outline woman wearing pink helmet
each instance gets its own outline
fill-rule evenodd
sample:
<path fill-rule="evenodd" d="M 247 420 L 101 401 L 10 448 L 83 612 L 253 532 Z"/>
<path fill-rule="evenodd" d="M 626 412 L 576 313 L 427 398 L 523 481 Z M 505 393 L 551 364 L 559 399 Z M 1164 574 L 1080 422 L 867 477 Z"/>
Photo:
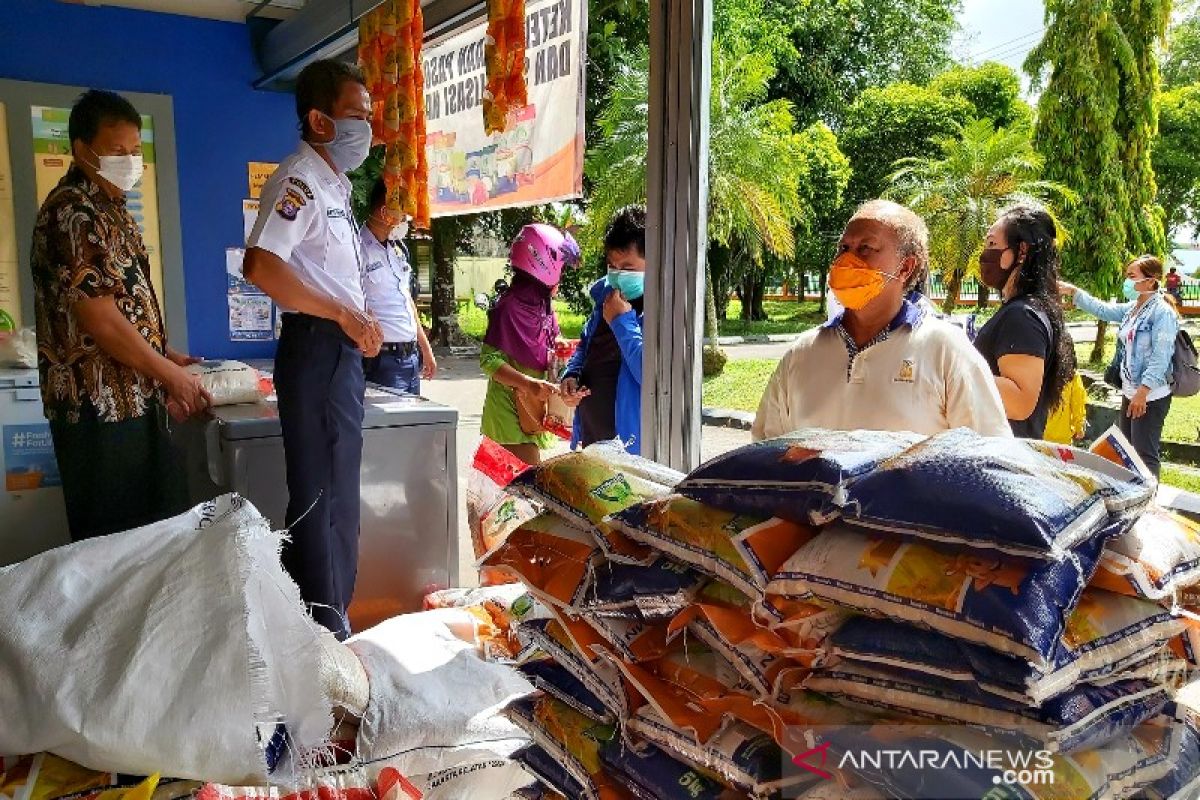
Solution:
<path fill-rule="evenodd" d="M 571 236 L 550 225 L 532 224 L 524 227 L 514 241 L 510 253 L 510 264 L 515 272 L 512 283 L 490 312 L 479 363 L 489 379 L 482 417 L 481 432 L 529 464 L 540 463 L 540 451 L 553 443 L 555 437 L 541 429 L 538 411 L 558 389 L 546 379 L 551 349 L 559 336 L 559 325 L 551 304 L 564 268 L 577 266 L 580 255 L 579 247 Z"/>

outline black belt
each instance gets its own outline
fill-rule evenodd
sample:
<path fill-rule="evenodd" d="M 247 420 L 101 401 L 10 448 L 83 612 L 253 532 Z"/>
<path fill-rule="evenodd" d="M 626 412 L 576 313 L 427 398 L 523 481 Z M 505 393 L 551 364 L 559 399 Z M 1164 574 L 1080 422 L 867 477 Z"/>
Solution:
<path fill-rule="evenodd" d="M 332 320 L 298 312 L 287 312 L 283 314 L 282 331 L 293 330 L 297 332 L 314 332 L 330 336 L 350 345 L 357 347 L 356 343 L 344 332 L 339 324 Z"/>
<path fill-rule="evenodd" d="M 417 350 L 417 345 L 414 340 L 409 342 L 394 342 L 384 343 L 381 347 L 380 354 L 396 355 L 402 357 L 409 357 L 416 354 Z"/>

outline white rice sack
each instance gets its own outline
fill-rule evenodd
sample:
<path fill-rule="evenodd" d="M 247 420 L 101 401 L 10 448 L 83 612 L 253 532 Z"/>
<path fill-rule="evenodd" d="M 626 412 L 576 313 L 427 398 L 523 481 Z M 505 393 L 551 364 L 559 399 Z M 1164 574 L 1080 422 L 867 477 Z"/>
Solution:
<path fill-rule="evenodd" d="M 406 776 L 435 774 L 467 765 L 504 760 L 529 741 L 520 730 L 498 712 L 510 701 L 534 690 L 514 669 L 482 660 L 475 643 L 458 635 L 474 624 L 470 613 L 461 609 L 441 609 L 395 617 L 348 640 L 348 644 L 361 660 L 370 681 L 370 699 L 359 730 L 358 755 L 365 761 L 394 767 Z"/>
<path fill-rule="evenodd" d="M 1190 589 L 1200 583 L 1200 525 L 1180 515 L 1158 508 L 1151 508 L 1142 515 L 1130 530 L 1108 542 L 1102 554 L 1098 571 L 1091 585 L 1113 591 L 1157 601 L 1174 602 Z"/>
<path fill-rule="evenodd" d="M 594 443 L 584 448 L 583 453 L 603 460 L 626 472 L 637 476 L 653 483 L 673 488 L 685 478 L 685 474 L 640 456 L 629 453 L 622 442 L 618 438 Z"/>
<path fill-rule="evenodd" d="M 257 732 L 285 720 L 296 752 L 323 746 L 333 721 L 318 677 L 319 630 L 305 612 L 298 589 L 279 564 L 280 537 L 252 505 L 236 495 L 226 495 L 172 519 L 124 533 L 74 543 L 0 570 L 0 689 L 0 754 L 48 751 L 92 769 L 138 775 L 156 774 L 231 784 L 264 783 L 269 769 Z"/>
<path fill-rule="evenodd" d="M 260 402 L 263 398 L 259 383 L 259 373 L 244 362 L 231 361 L 206 361 L 187 367 L 188 371 L 199 376 L 203 387 L 212 396 L 213 406 L 220 406 Z"/>

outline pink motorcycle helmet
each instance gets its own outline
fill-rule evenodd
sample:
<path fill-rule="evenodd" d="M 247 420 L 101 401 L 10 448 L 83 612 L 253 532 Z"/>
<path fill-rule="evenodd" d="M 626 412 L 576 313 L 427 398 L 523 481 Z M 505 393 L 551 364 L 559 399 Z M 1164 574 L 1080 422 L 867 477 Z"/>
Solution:
<path fill-rule="evenodd" d="M 543 224 L 532 224 L 524 226 L 514 241 L 510 251 L 510 263 L 514 269 L 527 273 L 548 287 L 559 285 L 563 269 L 577 266 L 581 256 L 580 248 L 572 236 L 551 225 Z"/>

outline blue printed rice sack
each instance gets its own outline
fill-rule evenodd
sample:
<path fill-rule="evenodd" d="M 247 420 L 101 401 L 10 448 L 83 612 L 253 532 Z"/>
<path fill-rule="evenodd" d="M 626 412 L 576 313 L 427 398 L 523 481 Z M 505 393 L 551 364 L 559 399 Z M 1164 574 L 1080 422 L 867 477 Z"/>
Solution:
<path fill-rule="evenodd" d="M 803 547 L 782 568 L 768 588 L 768 593 L 786 598 L 804 598 L 810 594 L 819 601 L 867 614 L 908 622 L 1025 659 L 1037 669 L 1049 670 L 1068 617 L 1095 567 L 1101 546 L 1100 541 L 1081 546 L 1070 558 L 1057 561 L 1014 559 L 973 551 L 953 553 L 860 530 L 833 525 Z"/>
<path fill-rule="evenodd" d="M 591 593 L 584 605 L 584 612 L 603 616 L 637 619 L 649 622 L 669 619 L 690 605 L 707 579 L 701 574 L 664 556 L 660 556 L 650 565 L 646 567 L 608 562 L 595 566 Z"/>
<path fill-rule="evenodd" d="M 847 486 L 842 512 L 846 524 L 952 546 L 961 546 L 1032 558 L 1061 559 L 1081 545 L 1122 533 L 1152 498 L 1154 487 L 1137 476 L 1085 451 L 1078 451 L 1079 459 L 1067 460 L 1059 448 L 1047 453 L 1041 444 L 1022 440 L 983 437 L 965 428 L 934 435 L 884 462 Z M 1107 465 L 1103 471 L 1079 465 L 1081 458 Z"/>
<path fill-rule="evenodd" d="M 1072 753 L 1097 747 L 1129 734 L 1134 728 L 1161 713 L 1170 701 L 1167 687 L 1145 680 L 1122 681 L 1103 687 L 1081 685 L 1035 709 L 988 694 L 967 683 L 942 683 L 920 673 L 880 669 L 844 662 L 839 665 L 817 670 L 805 682 L 806 687 L 855 706 L 954 723 L 963 723 L 1001 734 L 1007 733 L 1031 741 L 1053 752 Z"/>
<path fill-rule="evenodd" d="M 1167 775 L 1147 788 L 1145 793 L 1147 800 L 1196 800 L 1200 795 L 1200 719 L 1192 709 L 1180 708 L 1176 715 L 1180 736 L 1179 748 L 1173 760 L 1173 767 Z"/>
<path fill-rule="evenodd" d="M 805 429 L 777 438 L 747 445 L 713 459 L 698 468 L 675 487 L 678 493 L 712 507 L 730 512 L 761 517 L 777 517 L 803 523 L 824 524 L 837 516 L 849 482 L 871 472 L 882 462 L 897 455 L 924 438 L 916 434 L 873 431 L 836 431 L 821 429 Z"/>
<path fill-rule="evenodd" d="M 614 716 L 599 698 L 591 691 L 566 668 L 550 659 L 525 662 L 517 670 L 535 687 L 597 722 L 610 724 L 615 721 Z"/>
<path fill-rule="evenodd" d="M 627 707 L 628 701 L 619 672 L 615 666 L 592 648 L 584 650 L 589 645 L 576 643 L 560 617 L 549 620 L 537 620 L 521 625 L 520 635 L 566 670 L 594 696 L 601 702 L 614 718 Z M 577 623 L 576 627 L 581 631 L 591 630 L 584 627 L 585 623 Z M 595 639 L 601 638 L 593 632 Z"/>
<path fill-rule="evenodd" d="M 546 787 L 567 798 L 583 797 L 584 791 L 583 787 L 554 756 L 538 745 L 530 745 L 515 752 L 511 758 L 522 766 L 522 768 Z"/>
<path fill-rule="evenodd" d="M 513 701 L 502 712 L 520 728 L 579 784 L 579 790 L 574 793 L 563 792 L 569 797 L 590 800 L 605 800 L 611 797 L 620 797 L 620 793 L 600 762 L 600 750 L 618 736 L 615 726 L 598 724 L 547 695 L 534 694 Z"/>
<path fill-rule="evenodd" d="M 601 761 L 613 776 L 638 800 L 719 800 L 728 794 L 727 788 L 710 772 L 693 767 L 675 759 L 653 746 L 636 749 L 620 742 L 607 745 L 601 752 Z"/>
<path fill-rule="evenodd" d="M 1180 727 L 1164 714 L 1138 727 L 1131 736 L 1074 755 L 1031 750 L 1026 743 L 1008 741 L 968 727 L 882 724 L 872 728 L 845 728 L 822 732 L 829 759 L 836 775 L 846 771 L 891 798 L 945 797 L 960 800 L 1103 800 L 1128 797 L 1168 775 L 1177 763 L 1181 740 Z"/>
<path fill-rule="evenodd" d="M 1155 604 L 1089 589 L 1069 617 L 1058 645 L 1044 669 L 1034 668 L 1027 660 L 923 628 L 891 620 L 859 617 L 847 621 L 830 639 L 830 653 L 834 658 L 882 668 L 915 671 L 941 680 L 972 685 L 992 695 L 1026 705 L 1038 705 L 1080 683 L 1103 685 L 1119 680 L 1142 679 L 1174 684 L 1188 666 L 1165 647 L 1185 624 Z"/>

